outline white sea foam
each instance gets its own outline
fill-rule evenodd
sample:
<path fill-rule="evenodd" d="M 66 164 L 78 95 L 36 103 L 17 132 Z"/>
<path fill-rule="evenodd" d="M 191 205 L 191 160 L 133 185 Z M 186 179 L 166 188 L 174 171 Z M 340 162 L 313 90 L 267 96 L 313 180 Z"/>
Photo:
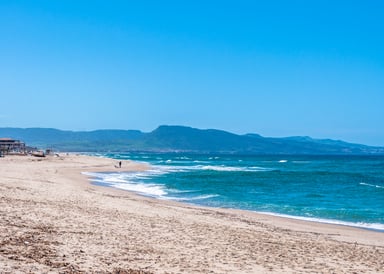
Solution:
<path fill-rule="evenodd" d="M 239 172 L 243 171 L 248 172 L 273 171 L 274 169 L 255 166 L 251 167 L 246 167 L 226 166 L 222 165 L 218 166 L 214 165 L 196 165 L 186 166 L 166 165 L 157 165 L 155 166 L 151 166 L 154 168 L 152 169 L 144 172 L 149 176 L 153 176 L 176 172 L 185 172 L 197 170 L 210 170 L 214 171 L 233 172 Z"/>
<path fill-rule="evenodd" d="M 221 195 L 213 194 L 209 194 L 205 195 L 201 195 L 192 197 L 168 197 L 164 196 L 160 199 L 168 200 L 181 201 L 187 202 L 188 201 L 192 201 L 203 200 L 212 198 L 220 196 Z"/>
<path fill-rule="evenodd" d="M 168 189 L 169 193 L 179 194 L 184 193 L 193 193 L 199 191 L 197 190 L 186 190 L 172 189 Z"/>
<path fill-rule="evenodd" d="M 149 174 L 149 176 L 160 175 L 168 173 L 179 172 L 186 172 L 196 170 L 210 170 L 214 171 L 233 172 L 242 172 L 240 171 L 251 172 L 272 171 L 275 169 L 255 166 L 249 167 L 228 166 L 222 165 L 219 166 L 215 165 L 192 165 L 188 166 L 166 165 L 155 165 L 157 166 L 153 166 L 152 165 L 153 169 L 146 171 L 146 174 Z"/>
<path fill-rule="evenodd" d="M 368 229 L 380 231 L 384 232 L 384 224 L 378 223 L 371 223 L 355 222 L 357 223 L 344 221 L 330 219 L 326 219 L 310 217 L 295 216 L 276 213 L 266 212 L 258 212 L 258 213 L 275 216 L 293 219 L 302 220 L 306 221 L 322 223 L 340 225 Z"/>
<path fill-rule="evenodd" d="M 131 191 L 142 194 L 148 196 L 157 197 L 155 198 L 160 198 L 165 195 L 167 195 L 167 193 L 164 188 L 163 186 L 159 185 L 152 184 L 128 183 L 122 183 L 118 184 L 114 184 L 113 186 L 120 189 Z"/>
<path fill-rule="evenodd" d="M 178 172 L 183 172 L 187 171 L 191 169 L 192 168 L 188 166 L 162 165 L 157 165 L 152 167 L 154 168 L 145 172 L 151 175 L 151 176 L 156 175 L 161 175 L 169 173 Z"/>
<path fill-rule="evenodd" d="M 192 193 L 197 191 L 195 190 L 189 190 L 167 189 L 164 185 L 158 184 L 149 183 L 145 183 L 141 180 L 166 173 L 175 171 L 170 167 L 163 166 L 158 169 L 149 170 L 144 172 L 137 172 L 115 173 L 101 173 L 83 172 L 83 174 L 92 177 L 92 182 L 96 183 L 107 184 L 108 186 L 116 188 L 134 192 L 146 196 L 150 196 L 155 198 L 167 200 L 184 201 L 194 201 L 207 199 L 220 196 L 216 194 L 199 195 L 188 197 L 172 197 L 168 196 L 170 193 L 175 194 L 179 194 Z"/>
<path fill-rule="evenodd" d="M 148 184 L 138 181 L 138 179 L 144 179 L 150 175 L 143 172 L 116 173 L 98 173 L 84 172 L 83 174 L 91 177 L 93 182 L 106 184 L 113 187 L 134 192 L 144 195 L 158 198 L 168 194 L 164 186 L 159 184 Z"/>
<path fill-rule="evenodd" d="M 373 187 L 378 188 L 384 189 L 384 186 L 377 185 L 365 183 L 364 182 L 360 182 L 362 183 L 358 183 L 361 185 Z"/>
<path fill-rule="evenodd" d="M 223 166 L 212 166 L 208 165 L 206 166 L 201 166 L 201 169 L 204 170 L 223 171 L 242 171 L 242 168 L 237 167 Z"/>
<path fill-rule="evenodd" d="M 191 158 L 184 156 L 180 157 L 176 157 L 176 159 L 184 160 L 188 160 Z"/>
<path fill-rule="evenodd" d="M 277 162 L 282 163 L 286 163 L 288 161 L 286 160 L 280 160 Z"/>
<path fill-rule="evenodd" d="M 251 167 L 243 167 L 225 166 L 216 166 L 208 165 L 206 166 L 197 166 L 196 169 L 208 170 L 219 171 L 225 171 L 230 172 L 237 171 L 254 172 L 267 171 L 271 171 L 274 169 L 259 167 L 255 167 L 257 166 Z"/>

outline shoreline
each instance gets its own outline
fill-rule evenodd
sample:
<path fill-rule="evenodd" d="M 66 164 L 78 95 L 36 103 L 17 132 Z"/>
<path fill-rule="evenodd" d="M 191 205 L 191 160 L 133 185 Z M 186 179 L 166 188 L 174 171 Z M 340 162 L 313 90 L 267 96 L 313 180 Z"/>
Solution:
<path fill-rule="evenodd" d="M 8 156 L 0 159 L 0 181 L 1 207 L 0 234 L 0 268 L 5 271 L 34 272 L 86 272 L 117 273 L 122 270 L 129 271 L 146 271 L 150 273 L 208 272 L 217 273 L 261 273 L 270 272 L 305 273 L 309 271 L 342 272 L 363 272 L 380 273 L 384 268 L 384 238 L 381 232 L 352 227 L 312 222 L 235 209 L 212 208 L 150 198 L 119 189 L 94 185 L 82 172 L 114 172 L 113 165 L 118 160 L 79 155 L 67 155 L 59 157 L 49 157 L 40 160 L 26 156 Z M 145 170 L 148 166 L 124 160 L 124 171 Z"/>
<path fill-rule="evenodd" d="M 190 206 L 200 208 L 205 208 L 215 210 L 235 210 L 276 217 L 306 222 L 337 226 L 354 228 L 359 229 L 377 232 L 380 233 L 384 233 L 384 224 L 378 223 L 368 223 L 343 221 L 335 219 L 328 219 L 312 217 L 307 217 L 291 215 L 277 213 L 271 212 L 267 212 L 252 210 L 238 208 L 224 207 L 219 207 L 207 206 L 192 202 L 188 202 L 174 201 L 170 199 L 162 199 L 141 193 L 137 191 L 121 189 L 116 187 L 111 186 L 106 183 L 92 181 L 92 179 L 89 179 L 89 183 L 97 187 L 101 187 L 110 188 L 119 191 L 127 192 L 131 194 L 161 202 L 167 201 L 170 202 L 175 203 L 180 206 Z M 83 173 L 83 175 L 93 179 L 93 175 L 88 175 Z M 376 228 L 373 226 L 378 226 L 381 228 Z M 108 171 L 101 173 L 110 173 Z"/>
<path fill-rule="evenodd" d="M 274 212 L 260 211 L 249 209 L 240 208 L 232 207 L 219 207 L 211 206 L 193 202 L 184 201 L 180 201 L 173 199 L 169 199 L 166 197 L 161 198 L 146 192 L 144 192 L 137 190 L 126 189 L 113 186 L 107 182 L 100 180 L 97 176 L 90 174 L 85 174 L 88 172 L 83 172 L 84 175 L 90 177 L 90 184 L 98 186 L 116 189 L 122 191 L 126 191 L 135 195 L 152 199 L 159 201 L 171 201 L 177 203 L 181 205 L 188 205 L 207 208 L 216 209 L 225 209 L 246 211 L 253 212 L 259 214 L 284 218 L 309 222 L 316 223 L 334 225 L 346 227 L 350 227 L 384 233 L 384 223 L 377 223 L 357 222 L 335 219 L 330 219 L 318 217 L 310 217 L 295 215 L 291 215 L 282 213 Z M 100 173 L 114 173 L 120 171 L 118 170 L 114 171 L 106 171 Z M 138 163 L 147 164 L 150 168 L 150 163 L 144 162 L 136 162 Z M 101 156 L 102 158 L 111 159 L 106 157 Z"/>
<path fill-rule="evenodd" d="M 332 219 L 328 219 L 312 217 L 306 217 L 290 215 L 269 212 L 251 211 L 260 214 L 264 214 L 269 216 L 273 216 L 290 219 L 303 221 L 307 222 L 323 224 L 339 226 L 344 227 L 348 227 L 365 230 L 372 231 L 380 233 L 384 233 L 384 229 L 384 224 L 378 223 L 367 223 L 357 222 L 357 223 Z M 383 227 L 383 228 L 375 228 L 371 226 L 378 226 Z M 358 225 L 358 224 L 362 224 L 363 225 Z"/>

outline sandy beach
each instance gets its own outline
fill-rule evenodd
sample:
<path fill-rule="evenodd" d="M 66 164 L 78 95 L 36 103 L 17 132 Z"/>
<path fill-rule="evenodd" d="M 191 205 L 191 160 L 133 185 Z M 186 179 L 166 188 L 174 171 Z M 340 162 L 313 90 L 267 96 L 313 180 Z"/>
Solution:
<path fill-rule="evenodd" d="M 78 155 L 64 155 L 41 158 L 26 156 L 7 156 L 0 159 L 0 273 L 384 273 L 384 233 L 356 228 L 307 222 L 237 210 L 207 208 L 151 199 L 111 188 L 92 185 L 89 179 L 81 172 L 123 171 L 144 170 L 149 167 L 145 164 L 122 160 L 122 168 L 116 168 L 117 160 Z"/>

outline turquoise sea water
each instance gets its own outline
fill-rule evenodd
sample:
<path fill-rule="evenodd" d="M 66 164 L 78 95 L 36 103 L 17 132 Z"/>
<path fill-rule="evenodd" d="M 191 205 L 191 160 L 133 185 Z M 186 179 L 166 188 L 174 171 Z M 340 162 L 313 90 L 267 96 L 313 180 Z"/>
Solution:
<path fill-rule="evenodd" d="M 100 156 L 118 159 L 127 159 L 151 163 L 152 169 L 145 172 L 119 173 L 120 172 L 92 174 L 94 184 L 100 184 L 136 192 L 140 194 L 160 199 L 164 199 L 215 207 L 244 209 L 289 217 L 315 221 L 342 224 L 375 229 L 384 231 L 384 156 L 242 156 L 162 154 L 105 154 Z"/>

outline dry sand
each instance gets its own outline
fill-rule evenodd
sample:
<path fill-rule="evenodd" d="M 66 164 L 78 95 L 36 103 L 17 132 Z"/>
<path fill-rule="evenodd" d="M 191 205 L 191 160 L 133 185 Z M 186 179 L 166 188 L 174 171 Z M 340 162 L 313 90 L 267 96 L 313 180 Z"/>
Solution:
<path fill-rule="evenodd" d="M 81 171 L 116 171 L 146 169 L 146 165 L 123 161 L 123 169 L 114 169 L 118 161 L 87 156 L 65 155 L 58 157 L 35 158 L 27 156 L 8 156 L 0 159 L 0 273 L 269 273 L 384 273 L 384 233 L 347 227 L 307 222 L 258 214 L 245 211 L 204 208 L 150 199 L 127 192 L 91 185 Z"/>

